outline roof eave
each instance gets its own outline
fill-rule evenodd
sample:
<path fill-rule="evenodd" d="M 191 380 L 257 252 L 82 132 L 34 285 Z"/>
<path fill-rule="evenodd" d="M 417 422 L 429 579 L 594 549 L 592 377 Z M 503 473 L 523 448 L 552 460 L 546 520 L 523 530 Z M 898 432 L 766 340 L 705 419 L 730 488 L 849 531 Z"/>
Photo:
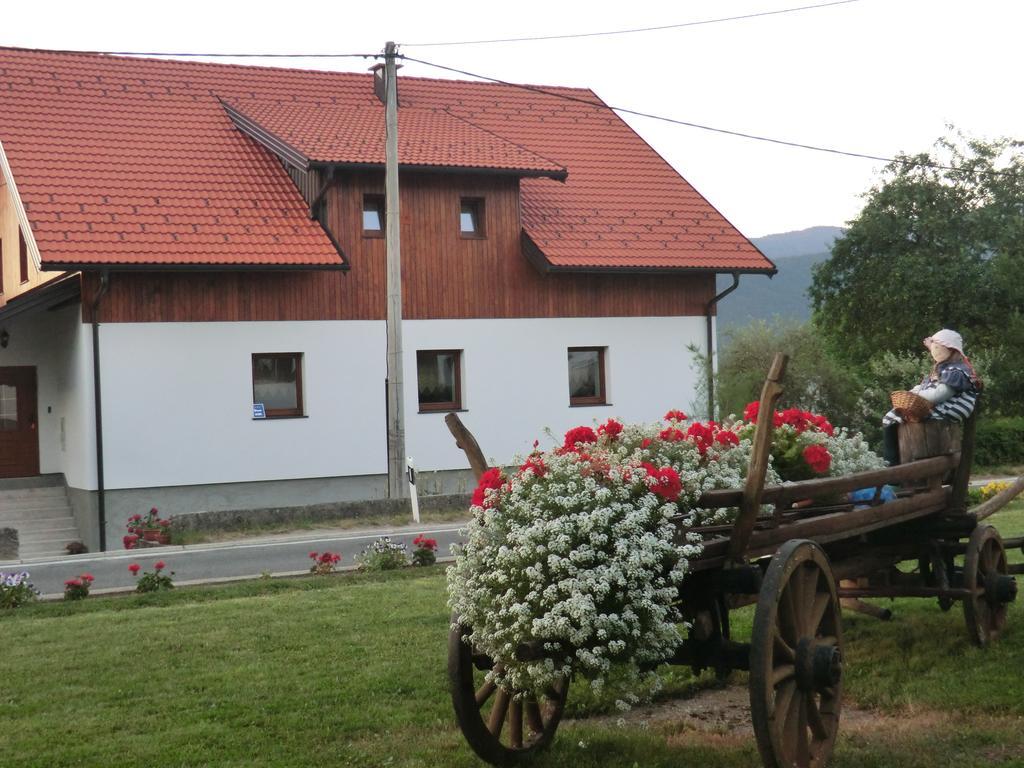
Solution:
<path fill-rule="evenodd" d="M 65 262 L 44 262 L 44 270 L 73 270 L 85 272 L 99 271 L 120 272 L 249 272 L 348 271 L 351 267 L 346 261 L 335 264 L 259 264 L 191 263 L 187 264 L 179 263 L 87 263 Z"/>

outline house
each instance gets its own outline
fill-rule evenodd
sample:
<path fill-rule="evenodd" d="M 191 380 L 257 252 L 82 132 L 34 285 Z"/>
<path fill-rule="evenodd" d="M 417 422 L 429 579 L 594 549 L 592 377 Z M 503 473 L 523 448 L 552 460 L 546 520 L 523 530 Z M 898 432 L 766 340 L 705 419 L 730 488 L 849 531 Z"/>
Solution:
<path fill-rule="evenodd" d="M 0 477 L 55 476 L 65 485 L 78 529 L 90 547 L 117 545 L 127 516 L 155 505 L 164 513 L 280 506 L 381 497 L 387 492 L 383 105 L 374 93 L 373 75 L 267 68 L 4 48 L 0 50 L 0 250 Z M 646 421 L 693 401 L 696 381 L 688 344 L 705 350 L 714 312 L 716 273 L 774 273 L 774 265 L 592 92 L 404 77 L 398 81 L 406 450 L 437 490 L 467 490 L 466 462 L 442 423 L 445 411 L 460 411 L 490 457 L 504 463 L 552 431 L 613 416 Z"/>

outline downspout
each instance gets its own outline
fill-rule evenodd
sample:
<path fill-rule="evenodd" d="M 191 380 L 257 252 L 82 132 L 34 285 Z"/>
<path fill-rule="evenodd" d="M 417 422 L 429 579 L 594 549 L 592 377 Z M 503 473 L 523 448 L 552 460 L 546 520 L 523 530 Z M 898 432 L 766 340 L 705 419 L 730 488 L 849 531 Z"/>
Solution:
<path fill-rule="evenodd" d="M 99 541 L 100 551 L 106 551 L 106 524 L 102 421 L 99 330 L 98 313 L 98 308 L 100 300 L 107 291 L 109 286 L 109 272 L 105 270 L 101 273 L 99 288 L 92 301 L 92 335 L 93 357 L 95 425 L 97 464 L 98 507 Z"/>
<path fill-rule="evenodd" d="M 714 374 L 713 327 L 713 318 L 712 311 L 718 302 L 738 287 L 739 281 L 739 272 L 731 273 L 732 285 L 710 299 L 705 306 L 706 326 L 707 374 L 708 409 L 708 419 L 713 421 L 715 412 Z"/>

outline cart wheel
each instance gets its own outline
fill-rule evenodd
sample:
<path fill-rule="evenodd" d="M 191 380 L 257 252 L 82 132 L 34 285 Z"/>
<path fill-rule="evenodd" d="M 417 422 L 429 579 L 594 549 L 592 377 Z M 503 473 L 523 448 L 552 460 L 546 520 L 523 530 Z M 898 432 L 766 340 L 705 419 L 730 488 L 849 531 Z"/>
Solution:
<path fill-rule="evenodd" d="M 760 755 L 765 768 L 818 767 L 824 765 L 831 756 L 838 730 L 841 708 L 842 637 L 840 608 L 835 582 L 827 556 L 815 543 L 805 540 L 792 540 L 783 545 L 771 560 L 759 597 L 755 614 L 751 648 L 749 681 L 752 719 Z"/>
<path fill-rule="evenodd" d="M 482 654 L 476 654 L 464 639 L 471 629 L 459 623 L 457 628 L 450 631 L 448 646 L 448 665 L 449 685 L 457 720 L 468 743 L 480 758 L 492 765 L 509 766 L 547 746 L 553 738 L 563 712 L 569 681 L 562 679 L 540 697 L 507 691 L 486 680 L 486 674 L 494 665 L 493 660 Z M 453 625 L 458 623 L 457 617 L 453 617 Z"/>
<path fill-rule="evenodd" d="M 974 644 L 983 647 L 996 639 L 1006 623 L 1007 604 L 1016 597 L 1016 581 L 1008 573 L 1006 553 L 999 532 L 989 524 L 975 528 L 971 535 L 966 548 L 963 573 L 963 586 L 973 592 L 973 598 L 964 598 L 964 612 L 969 637 Z"/>

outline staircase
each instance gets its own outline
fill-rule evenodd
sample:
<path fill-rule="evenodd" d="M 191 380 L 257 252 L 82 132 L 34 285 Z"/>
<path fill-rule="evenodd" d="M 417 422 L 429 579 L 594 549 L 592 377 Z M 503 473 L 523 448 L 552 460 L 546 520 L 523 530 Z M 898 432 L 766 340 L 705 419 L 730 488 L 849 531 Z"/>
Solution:
<path fill-rule="evenodd" d="M 62 479 L 60 475 L 0 481 L 0 528 L 12 528 L 18 531 L 20 560 L 67 555 L 65 547 L 68 542 L 81 539 L 74 518 Z"/>

